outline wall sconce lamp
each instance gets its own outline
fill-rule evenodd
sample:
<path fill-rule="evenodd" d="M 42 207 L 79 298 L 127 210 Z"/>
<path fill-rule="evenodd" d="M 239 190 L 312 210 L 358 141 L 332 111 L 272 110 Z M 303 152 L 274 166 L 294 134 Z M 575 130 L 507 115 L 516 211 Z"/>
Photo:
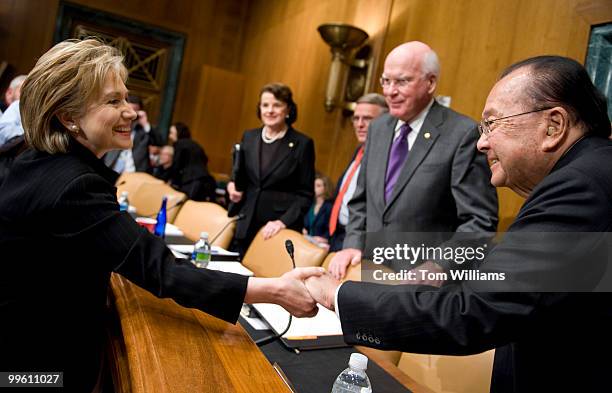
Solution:
<path fill-rule="evenodd" d="M 352 50 L 360 47 L 369 37 L 365 31 L 356 27 L 347 24 L 337 23 L 321 24 L 317 29 L 324 41 L 331 47 L 332 59 L 327 86 L 325 101 L 325 107 L 326 111 L 331 112 L 337 105 L 339 88 L 342 84 L 343 69 L 343 65 L 352 66 L 351 55 Z"/>

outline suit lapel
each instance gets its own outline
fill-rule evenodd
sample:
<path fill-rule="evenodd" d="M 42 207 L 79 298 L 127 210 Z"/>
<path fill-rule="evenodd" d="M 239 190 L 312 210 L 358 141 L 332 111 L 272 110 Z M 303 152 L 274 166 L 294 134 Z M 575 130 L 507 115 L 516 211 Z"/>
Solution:
<path fill-rule="evenodd" d="M 373 174 L 365 181 L 371 184 L 374 190 L 378 190 L 373 193 L 376 199 L 374 203 L 384 209 L 385 203 L 385 184 L 386 170 L 389 158 L 389 154 L 393 140 L 394 135 L 394 131 L 398 121 L 396 118 L 389 116 L 385 122 L 379 128 L 379 132 L 373 133 L 374 134 L 370 143 L 368 155 L 369 155 L 368 162 L 368 173 Z"/>
<path fill-rule="evenodd" d="M 390 199 L 385 207 L 385 212 L 389 207 L 397 198 L 414 174 L 416 170 L 420 165 L 428 154 L 439 136 L 440 132 L 438 128 L 443 123 L 443 116 L 439 109 L 438 105 L 435 101 L 426 117 L 419 133 L 412 147 L 408 153 L 408 156 L 403 166 L 399 177 L 395 185 Z M 383 188 L 383 196 L 384 194 L 384 186 Z"/>
<path fill-rule="evenodd" d="M 298 142 L 295 134 L 290 127 L 285 137 L 280 141 L 281 145 L 278 150 L 279 154 L 278 161 L 272 164 L 272 165 L 268 172 L 261 177 L 261 183 L 263 183 L 275 173 L 286 161 L 289 155 L 297 148 Z"/>

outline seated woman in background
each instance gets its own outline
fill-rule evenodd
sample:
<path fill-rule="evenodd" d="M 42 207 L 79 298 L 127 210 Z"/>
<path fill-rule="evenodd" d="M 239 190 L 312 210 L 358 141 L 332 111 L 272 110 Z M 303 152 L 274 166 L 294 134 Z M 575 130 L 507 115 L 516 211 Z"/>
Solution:
<path fill-rule="evenodd" d="M 321 173 L 317 173 L 315 177 L 314 188 L 315 200 L 304 219 L 304 228 L 302 232 L 313 242 L 318 245 L 325 248 L 329 248 L 329 221 L 333 205 L 330 200 L 333 187 L 329 178 Z"/>
<path fill-rule="evenodd" d="M 176 122 L 170 128 L 168 138 L 168 142 L 174 145 L 174 157 L 172 162 L 170 180 L 171 184 L 180 191 L 186 194 L 188 198 L 197 201 L 207 201 L 214 200 L 216 187 L 216 183 L 213 177 L 209 174 L 207 166 L 208 158 L 204 150 L 198 143 L 191 139 L 191 134 L 189 128 L 184 123 Z"/>
<path fill-rule="evenodd" d="M 317 309 L 303 282 L 307 276 L 321 274 L 320 268 L 296 269 L 278 278 L 254 278 L 204 269 L 177 260 L 162 240 L 136 224 L 127 212 L 120 212 L 116 199 L 116 172 L 105 166 L 100 158 L 111 149 L 131 149 L 131 122 L 137 114 L 127 103 L 126 70 L 119 50 L 89 38 L 83 41 L 70 40 L 57 44 L 40 58 L 24 83 L 20 103 L 26 141 L 30 147 L 17 158 L 0 188 L 0 327 L 0 371 L 64 371 L 64 388 L 76 392 L 98 391 L 102 374 L 108 309 L 106 305 L 111 272 L 116 272 L 159 297 L 170 297 L 183 306 L 196 308 L 235 324 L 243 303 L 266 302 L 278 303 L 297 316 L 315 315 Z"/>
<path fill-rule="evenodd" d="M 152 174 L 157 178 L 167 183 L 170 179 L 172 166 L 174 154 L 174 150 L 173 146 L 167 145 L 161 147 L 159 153 L 159 157 L 157 165 L 152 169 Z"/>
<path fill-rule="evenodd" d="M 241 204 L 239 211 L 245 218 L 238 220 L 232 249 L 244 255 L 253 238 L 263 226 L 263 239 L 269 239 L 285 228 L 301 231 L 304 217 L 313 199 L 314 165 L 314 144 L 312 139 L 291 127 L 297 118 L 297 106 L 293 100 L 292 93 L 288 86 L 276 83 L 266 85 L 261 89 L 257 111 L 257 117 L 264 123 L 261 127 L 245 131 L 240 145 L 238 165 L 235 169 L 227 188 L 231 202 Z"/>

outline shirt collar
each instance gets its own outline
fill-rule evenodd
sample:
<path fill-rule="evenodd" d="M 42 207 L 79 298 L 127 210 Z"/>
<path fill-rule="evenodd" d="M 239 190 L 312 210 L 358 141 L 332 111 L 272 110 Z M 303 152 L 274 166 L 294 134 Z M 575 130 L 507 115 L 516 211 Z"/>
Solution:
<path fill-rule="evenodd" d="M 425 108 L 416 116 L 408 123 L 411 128 L 413 134 L 418 134 L 430 109 L 434 102 L 434 99 L 432 98 Z M 400 119 L 399 118 L 395 128 L 395 132 L 398 132 L 399 128 L 406 122 Z"/>

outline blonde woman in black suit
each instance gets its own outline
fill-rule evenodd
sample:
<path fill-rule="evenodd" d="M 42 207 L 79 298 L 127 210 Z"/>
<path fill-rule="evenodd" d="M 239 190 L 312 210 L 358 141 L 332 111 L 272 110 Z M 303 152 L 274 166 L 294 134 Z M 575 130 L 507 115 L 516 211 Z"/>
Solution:
<path fill-rule="evenodd" d="M 114 184 L 118 175 L 106 166 L 100 158 L 111 149 L 131 149 L 131 122 L 137 115 L 127 102 L 127 71 L 117 50 L 96 40 L 60 42 L 42 56 L 24 83 L 20 105 L 26 140 L 30 148 L 18 157 L 0 188 L 0 249 L 2 253 L 0 270 L 0 371 L 64 371 L 64 388 L 77 392 L 99 391 L 102 372 L 106 299 L 111 272 L 116 272 L 159 297 L 170 297 L 183 306 L 197 308 L 229 322 L 236 322 L 243 302 L 277 302 L 295 315 L 315 315 L 317 308 L 302 282 L 307 276 L 321 273 L 319 268 L 294 270 L 279 278 L 254 278 L 196 268 L 175 258 L 164 242 L 137 225 L 127 213 L 119 211 Z"/>
<path fill-rule="evenodd" d="M 227 187 L 231 202 L 241 204 L 240 213 L 246 217 L 238 222 L 233 245 L 234 249 L 244 254 L 250 243 L 258 231 L 263 227 L 263 237 L 268 239 L 276 235 L 281 229 L 288 228 L 301 232 L 304 216 L 309 208 L 313 198 L 314 168 L 314 144 L 311 138 L 294 129 L 291 125 L 297 120 L 297 107 L 293 99 L 291 90 L 286 85 L 275 83 L 263 86 L 256 113 L 263 123 L 261 127 L 245 131 L 240 146 L 240 165 L 233 173 L 232 180 Z"/>

